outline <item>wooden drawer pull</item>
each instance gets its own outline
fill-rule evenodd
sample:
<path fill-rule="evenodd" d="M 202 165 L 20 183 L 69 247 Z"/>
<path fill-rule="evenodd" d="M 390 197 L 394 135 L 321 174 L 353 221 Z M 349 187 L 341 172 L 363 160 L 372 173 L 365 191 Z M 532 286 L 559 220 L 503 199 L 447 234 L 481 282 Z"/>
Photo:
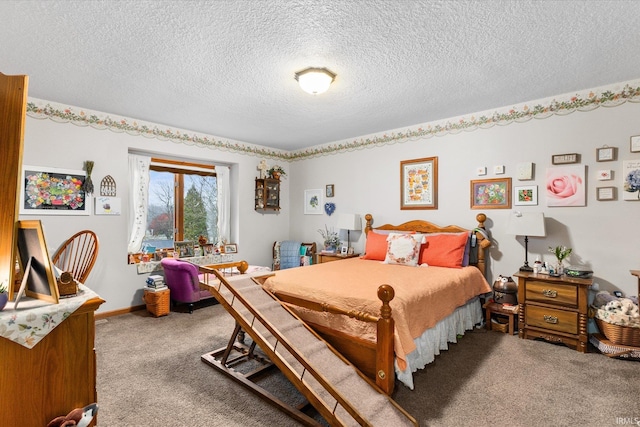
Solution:
<path fill-rule="evenodd" d="M 544 315 L 543 317 L 545 322 L 553 324 L 557 324 L 558 322 L 558 317 L 549 315 Z"/>
<path fill-rule="evenodd" d="M 548 289 L 544 289 L 542 292 L 543 295 L 550 298 L 556 298 L 557 296 L 557 292 L 556 290 Z"/>

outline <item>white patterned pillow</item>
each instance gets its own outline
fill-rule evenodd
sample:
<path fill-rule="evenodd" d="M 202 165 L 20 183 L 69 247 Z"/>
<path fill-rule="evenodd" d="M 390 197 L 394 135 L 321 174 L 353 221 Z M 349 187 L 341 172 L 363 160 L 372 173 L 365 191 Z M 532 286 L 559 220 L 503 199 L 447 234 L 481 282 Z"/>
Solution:
<path fill-rule="evenodd" d="M 387 251 L 384 263 L 388 264 L 392 264 L 412 266 L 417 266 L 419 257 L 421 244 L 425 242 L 425 237 L 421 234 L 410 234 L 390 233 L 387 238 Z"/>

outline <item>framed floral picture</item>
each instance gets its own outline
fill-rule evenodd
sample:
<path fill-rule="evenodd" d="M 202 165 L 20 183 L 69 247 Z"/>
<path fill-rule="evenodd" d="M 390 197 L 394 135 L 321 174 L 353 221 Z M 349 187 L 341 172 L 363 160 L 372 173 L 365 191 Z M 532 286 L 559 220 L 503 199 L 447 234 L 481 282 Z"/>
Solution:
<path fill-rule="evenodd" d="M 310 189 L 304 191 L 304 215 L 310 214 L 321 215 L 323 214 L 323 208 L 322 189 Z"/>
<path fill-rule="evenodd" d="M 90 215 L 89 197 L 82 188 L 87 174 L 81 170 L 72 170 L 24 165 L 22 169 L 20 200 L 20 214 L 29 215 Z"/>
<path fill-rule="evenodd" d="M 530 186 L 516 186 L 514 189 L 514 205 L 538 205 L 538 189 L 537 185 L 532 185 Z"/>
<path fill-rule="evenodd" d="M 401 184 L 400 185 L 401 201 L 400 210 L 420 209 L 437 209 L 438 158 L 436 157 L 418 159 L 402 161 L 400 163 Z"/>
<path fill-rule="evenodd" d="M 499 178 L 496 179 L 472 180 L 470 184 L 470 199 L 471 209 L 511 209 L 511 178 Z"/>
<path fill-rule="evenodd" d="M 547 168 L 546 173 L 546 192 L 547 206 L 555 206 L 574 207 L 585 206 L 586 202 L 585 165 L 567 165 Z"/>
<path fill-rule="evenodd" d="M 636 201 L 640 201 L 640 160 L 623 161 L 622 177 L 623 175 L 623 200 Z"/>

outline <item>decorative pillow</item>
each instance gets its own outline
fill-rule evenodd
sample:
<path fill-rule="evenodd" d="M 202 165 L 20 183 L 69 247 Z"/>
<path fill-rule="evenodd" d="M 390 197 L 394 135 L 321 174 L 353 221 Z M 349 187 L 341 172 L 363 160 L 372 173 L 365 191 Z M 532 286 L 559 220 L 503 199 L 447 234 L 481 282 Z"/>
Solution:
<path fill-rule="evenodd" d="M 456 268 L 461 268 L 463 265 L 463 261 L 465 249 L 469 240 L 469 232 L 462 232 L 460 233 L 450 233 L 427 235 L 426 244 L 423 244 L 420 250 L 419 264 L 427 264 L 431 266 L 436 266 Z"/>
<path fill-rule="evenodd" d="M 420 252 L 420 247 L 424 240 L 424 236 L 421 234 L 406 234 L 390 233 L 387 238 L 388 245 L 384 263 L 389 264 L 394 264 L 412 266 L 417 266 Z"/>
<path fill-rule="evenodd" d="M 367 237 L 365 249 L 365 253 L 362 259 L 384 261 L 386 256 L 387 248 L 387 235 L 379 234 L 369 231 Z"/>

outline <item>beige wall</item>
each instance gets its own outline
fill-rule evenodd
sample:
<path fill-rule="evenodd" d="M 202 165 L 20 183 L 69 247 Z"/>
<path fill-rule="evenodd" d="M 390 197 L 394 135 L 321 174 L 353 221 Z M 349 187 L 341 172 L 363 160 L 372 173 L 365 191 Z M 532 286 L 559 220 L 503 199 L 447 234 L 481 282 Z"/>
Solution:
<path fill-rule="evenodd" d="M 563 244 L 574 248 L 569 262 L 586 265 L 594 270 L 596 287 L 609 290 L 619 289 L 628 294 L 636 294 L 636 282 L 628 270 L 640 268 L 640 246 L 636 237 L 640 202 L 622 201 L 622 160 L 640 159 L 640 154 L 629 152 L 629 136 L 640 134 L 640 104 L 627 103 L 613 108 L 604 108 L 472 131 L 414 140 L 286 163 L 279 161 L 289 173 L 282 183 L 281 213 L 261 214 L 253 210 L 253 188 L 260 157 L 233 152 L 203 148 L 43 119 L 26 118 L 24 164 L 81 170 L 84 160 L 95 160 L 93 176 L 97 189 L 101 179 L 108 174 L 114 178 L 123 204 L 123 214 L 119 216 L 29 216 L 30 219 L 42 219 L 49 248 L 52 253 L 68 236 L 84 228 L 96 230 L 100 239 L 100 256 L 87 284 L 106 300 L 100 311 L 111 311 L 139 304 L 146 275 L 138 275 L 134 266 L 126 264 L 128 196 L 127 153 L 132 150 L 214 161 L 232 165 L 234 231 L 233 238 L 238 244 L 238 258 L 259 265 L 271 265 L 271 246 L 274 240 L 289 239 L 322 243 L 317 228 L 334 226 L 340 213 L 374 214 L 375 226 L 387 223 L 397 224 L 415 218 L 428 220 L 441 225 L 454 224 L 474 228 L 477 211 L 469 208 L 469 181 L 478 178 L 475 171 L 480 165 L 488 168 L 487 178 L 499 177 L 492 172 L 495 165 L 505 165 L 505 177 L 513 177 L 513 185 L 538 185 L 539 205 L 516 207 L 523 211 L 543 211 L 547 219 L 547 237 L 529 239 L 530 263 L 538 256 L 548 261 L 554 259 L 546 248 Z M 586 168 L 587 184 L 587 207 L 548 207 L 544 189 L 545 170 L 550 167 L 552 154 L 578 152 Z M 438 210 L 400 211 L 399 161 L 436 156 L 439 160 Z M 513 275 L 524 260 L 523 240 L 505 233 L 508 214 L 513 210 L 485 210 L 494 246 L 490 252 L 490 281 L 499 274 Z M 303 215 L 304 189 L 324 189 L 327 184 L 335 184 L 335 198 L 324 200 L 336 203 L 336 212 L 332 215 Z M 606 144 L 618 148 L 618 161 L 599 164 L 595 160 L 595 149 Z M 517 181 L 514 168 L 521 162 L 535 162 L 534 180 Z M 596 201 L 595 187 L 611 185 L 618 187 L 618 201 Z M 614 181 L 596 181 L 598 169 L 613 169 Z M 361 231 L 350 234 L 356 250 L 363 251 L 365 239 Z M 277 162 L 268 158 L 269 165 Z"/>

